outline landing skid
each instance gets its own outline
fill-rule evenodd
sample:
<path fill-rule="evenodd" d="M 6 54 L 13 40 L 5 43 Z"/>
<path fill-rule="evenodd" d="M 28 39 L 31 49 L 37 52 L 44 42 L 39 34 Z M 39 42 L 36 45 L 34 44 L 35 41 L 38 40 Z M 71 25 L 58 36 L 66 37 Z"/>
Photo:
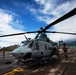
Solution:
<path fill-rule="evenodd" d="M 33 59 L 26 59 L 26 60 L 18 58 L 14 61 L 18 63 L 20 62 L 27 63 L 28 64 L 32 62 L 37 62 L 41 64 L 45 64 L 54 60 L 58 59 L 58 56 L 57 55 L 53 55 L 52 57 L 41 58 Z"/>
<path fill-rule="evenodd" d="M 58 58 L 57 55 L 53 55 L 52 57 L 48 57 L 40 59 L 40 63 L 43 64 L 45 64 L 52 61 L 57 59 Z"/>

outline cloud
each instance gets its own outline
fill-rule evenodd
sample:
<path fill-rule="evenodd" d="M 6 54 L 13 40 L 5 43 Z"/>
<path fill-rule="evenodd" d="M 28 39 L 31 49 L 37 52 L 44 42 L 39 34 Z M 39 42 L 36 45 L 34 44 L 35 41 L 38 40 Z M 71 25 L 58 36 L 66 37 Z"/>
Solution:
<path fill-rule="evenodd" d="M 37 19 L 46 23 L 47 24 L 49 24 L 57 19 L 63 15 L 67 13 L 73 9 L 74 8 L 76 8 L 76 0 L 66 0 L 68 1 L 64 0 L 65 1 L 59 0 L 35 0 L 36 3 L 40 5 L 40 6 L 37 12 L 41 13 L 37 15 L 39 16 L 36 16 Z M 74 32 L 75 34 L 76 30 L 76 16 L 74 16 L 62 22 L 57 24 L 54 26 L 53 27 L 52 31 L 68 32 Z M 64 40 L 72 39 L 76 39 L 76 36 L 75 35 L 71 35 L 57 34 L 48 34 L 49 38 L 53 40 L 53 41 L 57 41 L 61 40 L 61 38 Z M 49 30 L 51 30 L 50 28 Z"/>
<path fill-rule="evenodd" d="M 23 26 L 21 25 L 19 20 L 14 21 L 14 19 L 15 17 L 11 15 L 6 13 L 4 10 L 0 9 L 0 35 L 4 35 L 11 34 L 25 32 L 22 30 Z M 25 39 L 23 35 L 18 35 L 20 36 L 13 36 L 0 38 L 0 46 L 2 47 L 16 44 L 20 43 L 22 40 L 26 40 Z M 34 34 L 32 35 L 33 34 L 29 35 L 28 33 L 27 37 L 29 38 L 29 37 L 33 38 L 34 36 Z"/>
<path fill-rule="evenodd" d="M 0 38 L 0 45 L 1 47 L 5 47 L 16 44 L 20 44 L 22 40 L 23 41 L 26 40 L 24 36 L 25 35 L 19 35 L 17 36 L 13 36 Z M 32 39 L 36 36 L 33 34 L 25 34 L 27 38 L 30 38 L 31 36 Z"/>
<path fill-rule="evenodd" d="M 68 1 L 64 0 L 36 0 L 35 1 L 38 5 L 40 7 L 36 8 L 33 3 L 32 6 L 29 2 L 26 6 L 26 3 L 24 2 L 18 2 L 20 1 L 13 2 L 14 7 L 16 7 L 22 9 L 22 13 L 21 11 L 22 14 L 27 13 L 29 13 L 24 11 L 29 10 L 31 13 L 30 14 L 34 15 L 36 19 L 43 22 L 47 24 L 49 24 L 58 18 L 65 14 L 69 11 L 76 7 L 76 0 L 66 0 Z M 15 33 L 25 32 L 23 31 L 23 27 L 24 28 L 22 24 L 21 26 L 21 22 L 23 22 L 17 19 L 15 21 L 15 16 L 16 15 L 18 15 L 13 12 L 12 12 L 13 14 L 11 15 L 11 11 L 10 10 L 10 14 L 6 13 L 4 10 L 0 9 L 0 35 Z M 76 24 L 75 26 L 76 22 L 76 16 L 74 16 L 70 18 L 60 23 L 59 23 L 54 26 L 53 25 L 53 29 L 48 29 L 50 30 L 57 31 L 72 32 L 76 32 Z M 17 44 L 21 42 L 22 40 L 26 40 L 25 39 L 23 35 L 18 35 L 20 36 L 16 36 L 8 37 L 0 38 L 0 46 L 8 46 L 13 44 Z M 61 39 L 62 38 L 65 40 L 69 38 L 69 39 L 73 38 L 75 39 L 76 37 L 74 36 L 68 35 L 52 34 L 48 34 L 49 38 L 53 40 L 53 41 L 57 41 Z M 29 37 L 33 38 L 36 36 L 33 34 L 28 34 L 28 35 L 26 34 L 27 37 L 29 38 Z M 62 1 L 62 3 L 60 2 Z M 13 13 L 14 14 L 15 14 L 14 16 Z"/>
<path fill-rule="evenodd" d="M 58 31 L 58 32 L 68 32 L 68 33 L 76 33 L 76 15 L 68 19 L 55 25 L 54 27 L 54 29 L 51 30 L 51 31 Z M 72 39 L 73 40 L 73 39 L 76 39 L 76 35 L 69 35 L 69 34 L 49 34 L 50 39 L 52 39 L 53 41 L 59 41 L 60 40 L 63 39 L 63 40 L 71 40 Z M 49 29 L 50 30 L 50 29 Z"/>
<path fill-rule="evenodd" d="M 76 7 L 76 0 L 66 0 L 68 1 L 64 0 L 65 1 L 59 0 L 35 0 L 35 1 L 39 6 L 37 10 L 34 6 L 33 8 L 33 4 L 32 6 L 30 5 L 29 4 L 26 8 L 35 16 L 37 20 L 41 21 L 47 24 L 49 24 L 57 19 L 63 15 L 70 11 L 74 8 Z M 74 32 L 75 34 L 76 30 L 76 25 L 75 24 L 76 20 L 76 16 L 75 16 L 71 18 L 69 18 L 69 19 L 57 24 L 54 26 L 53 25 L 53 30 L 52 31 L 68 32 Z M 48 35 L 53 41 L 57 41 L 61 40 L 62 37 L 64 40 L 69 39 L 73 39 L 71 38 L 75 39 L 76 37 L 76 36 L 72 35 L 68 35 L 58 34 L 48 34 Z M 49 30 L 51 30 L 50 28 Z"/>
<path fill-rule="evenodd" d="M 64 2 L 58 5 L 59 0 L 58 1 L 54 0 L 55 1 L 51 0 L 35 0 L 40 6 L 37 12 L 41 13 L 37 16 L 37 19 L 41 20 L 39 21 L 43 21 L 47 24 L 48 24 L 52 22 L 61 16 L 65 14 L 71 10 L 76 7 L 76 0 Z M 41 14 L 43 15 L 40 15 Z"/>
<path fill-rule="evenodd" d="M 0 22 L 4 23 L 8 23 L 13 19 L 12 15 L 9 15 L 2 12 L 4 12 L 1 8 L 0 10 Z"/>
<path fill-rule="evenodd" d="M 0 33 L 0 34 L 4 34 L 17 32 L 23 32 L 20 30 L 15 29 L 17 30 L 15 30 L 11 24 L 12 22 L 13 24 L 16 23 L 16 24 L 18 23 L 14 21 L 14 17 L 12 15 L 5 13 L 2 9 L 0 12 L 0 29 L 1 27 L 0 31 L 3 33 Z M 20 26 L 20 25 L 19 24 L 19 26 Z"/>

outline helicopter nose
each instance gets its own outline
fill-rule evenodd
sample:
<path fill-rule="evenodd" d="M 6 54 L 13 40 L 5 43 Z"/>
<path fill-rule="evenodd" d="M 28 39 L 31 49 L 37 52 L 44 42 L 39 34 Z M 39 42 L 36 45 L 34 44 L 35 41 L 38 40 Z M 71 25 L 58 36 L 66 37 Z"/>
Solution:
<path fill-rule="evenodd" d="M 24 46 L 21 46 L 17 48 L 10 53 L 15 57 L 22 57 L 26 55 L 27 55 L 27 53 L 31 52 L 31 48 L 30 50 L 29 48 Z M 29 54 L 28 53 L 28 55 L 29 55 Z"/>
<path fill-rule="evenodd" d="M 11 54 L 15 57 L 19 57 L 19 53 L 11 51 L 13 52 L 9 53 Z"/>

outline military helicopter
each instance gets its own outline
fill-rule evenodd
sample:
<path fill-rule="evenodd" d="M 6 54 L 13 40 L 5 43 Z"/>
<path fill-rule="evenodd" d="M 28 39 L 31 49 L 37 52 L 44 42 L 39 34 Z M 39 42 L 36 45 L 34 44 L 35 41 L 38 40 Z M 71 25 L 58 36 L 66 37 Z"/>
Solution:
<path fill-rule="evenodd" d="M 58 57 L 58 53 L 55 53 L 57 52 L 53 49 L 55 49 L 54 46 L 55 45 L 57 44 L 55 43 L 48 38 L 46 34 L 47 33 L 56 33 L 67 34 L 76 35 L 76 33 L 61 32 L 49 31 L 45 31 L 48 29 L 52 26 L 60 22 L 73 16 L 76 15 L 76 8 L 75 8 L 69 12 L 61 17 L 50 24 L 45 27 L 46 28 L 41 28 L 40 30 L 36 31 L 26 32 L 22 33 L 18 33 L 14 34 L 4 35 L 0 36 L 1 37 L 5 37 L 9 36 L 20 35 L 34 33 L 38 33 L 34 39 L 30 40 L 26 39 L 28 40 L 24 42 L 26 43 L 23 42 L 23 45 L 20 46 L 11 52 L 11 53 L 15 58 L 19 60 L 22 59 L 26 60 L 27 59 L 31 59 L 29 58 L 34 59 L 40 59 L 48 57 L 46 58 L 51 57 L 53 57 L 55 55 L 57 57 Z"/>

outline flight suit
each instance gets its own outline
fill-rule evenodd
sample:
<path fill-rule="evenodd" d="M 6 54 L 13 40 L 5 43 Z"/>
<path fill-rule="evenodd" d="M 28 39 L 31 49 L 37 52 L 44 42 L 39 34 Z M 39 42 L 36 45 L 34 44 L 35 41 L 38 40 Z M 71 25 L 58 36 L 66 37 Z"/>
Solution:
<path fill-rule="evenodd" d="M 62 48 L 64 53 L 65 59 L 68 59 L 68 51 L 66 50 L 68 50 L 67 46 L 63 46 Z"/>

